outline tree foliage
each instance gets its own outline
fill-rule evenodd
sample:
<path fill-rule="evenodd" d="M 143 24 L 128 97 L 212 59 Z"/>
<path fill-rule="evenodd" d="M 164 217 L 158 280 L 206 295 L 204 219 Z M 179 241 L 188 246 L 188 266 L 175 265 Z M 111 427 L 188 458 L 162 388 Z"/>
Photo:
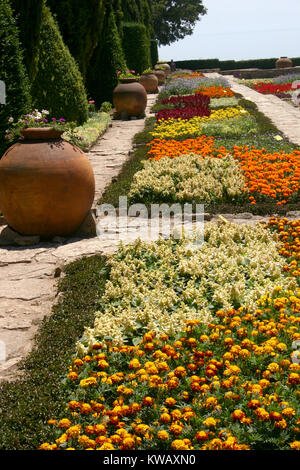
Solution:
<path fill-rule="evenodd" d="M 16 23 L 12 15 L 12 11 L 8 0 L 1 0 L 0 5 L 0 80 L 4 82 L 6 86 L 6 104 L 0 104 L 0 152 L 2 153 L 5 147 L 4 142 L 4 133 L 8 126 L 8 119 L 12 117 L 17 120 L 23 113 L 29 112 L 31 97 L 30 99 L 29 83 L 22 56 Z"/>
<path fill-rule="evenodd" d="M 151 0 L 152 4 L 153 22 L 156 37 L 160 45 L 167 45 L 192 34 L 195 25 L 202 15 L 205 15 L 207 11 L 203 4 L 203 0 Z"/>
<path fill-rule="evenodd" d="M 136 73 L 141 73 L 151 65 L 150 54 L 150 42 L 147 30 L 143 24 L 139 23 L 123 23 L 123 47 L 128 68 L 135 70 Z"/>
<path fill-rule="evenodd" d="M 40 33 L 42 10 L 45 0 L 11 0 L 11 3 L 19 31 L 19 38 L 23 48 L 24 61 L 30 81 L 33 80 L 37 71 L 40 37 Z"/>
<path fill-rule="evenodd" d="M 95 101 L 98 107 L 105 101 L 112 101 L 113 89 L 118 85 L 118 70 L 126 70 L 126 64 L 123 52 L 121 41 L 116 22 L 114 11 L 111 9 L 109 14 L 105 18 L 105 22 L 102 34 L 98 45 L 93 54 L 88 72 L 87 83 L 87 87 L 90 95 Z"/>
<path fill-rule="evenodd" d="M 87 120 L 88 114 L 88 102 L 81 74 L 75 61 L 68 48 L 64 43 L 58 27 L 48 7 L 44 6 L 42 14 L 41 37 L 41 43 L 39 56 L 38 69 L 35 79 L 32 85 L 32 96 L 34 101 L 34 105 L 39 109 L 47 109 L 58 118 L 62 117 L 70 121 L 74 121 L 80 124 Z"/>
<path fill-rule="evenodd" d="M 94 51 L 97 46 L 102 31 L 105 14 L 105 0 L 88 0 L 88 2 L 80 0 L 47 0 L 47 3 L 55 16 L 59 25 L 60 31 L 66 44 L 69 48 L 72 55 L 76 61 L 84 78 L 86 77 L 88 67 Z"/>

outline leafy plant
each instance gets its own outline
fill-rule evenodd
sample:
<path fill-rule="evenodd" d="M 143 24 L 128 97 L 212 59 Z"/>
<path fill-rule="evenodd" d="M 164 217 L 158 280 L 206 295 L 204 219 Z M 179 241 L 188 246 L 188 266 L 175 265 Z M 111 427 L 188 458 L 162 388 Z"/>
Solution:
<path fill-rule="evenodd" d="M 106 101 L 102 103 L 100 108 L 100 112 L 109 113 L 112 109 L 112 105 L 111 103 Z"/>
<path fill-rule="evenodd" d="M 45 110 L 39 111 L 35 109 L 32 113 L 21 116 L 16 123 L 12 116 L 8 120 L 12 127 L 6 130 L 6 138 L 10 143 L 18 139 L 22 139 L 22 130 L 28 128 L 51 128 L 63 132 L 70 129 L 74 127 L 74 123 L 69 123 L 63 118 L 58 119 L 54 117 L 50 118 L 49 115 L 49 111 Z"/>

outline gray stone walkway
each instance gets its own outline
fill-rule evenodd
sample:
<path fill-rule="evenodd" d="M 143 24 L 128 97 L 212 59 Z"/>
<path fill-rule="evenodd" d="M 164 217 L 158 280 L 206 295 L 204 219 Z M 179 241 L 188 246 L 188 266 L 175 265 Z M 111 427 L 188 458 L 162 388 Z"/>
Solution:
<path fill-rule="evenodd" d="M 81 257 L 102 253 L 107 253 L 117 250 L 118 240 L 110 239 L 101 241 L 97 238 L 84 239 L 76 238 L 65 240 L 61 239 L 56 243 L 41 243 L 37 245 L 26 247 L 4 246 L 4 234 L 8 229 L 4 225 L 0 229 L 0 379 L 11 380 L 17 376 L 17 364 L 32 349 L 32 341 L 42 319 L 51 312 L 51 308 L 55 300 L 57 288 L 57 281 L 55 274 L 62 266 Z M 139 132 L 143 130 L 145 123 L 145 118 L 127 121 L 112 120 L 111 125 L 88 154 L 94 170 L 96 183 L 94 207 L 105 189 L 119 172 L 123 164 L 129 157 L 132 150 L 132 138 Z M 157 99 L 157 95 L 148 95 L 148 103 L 146 111 L 146 117 L 150 117 L 150 110 Z M 6 361 L 1 361 L 1 352 L 5 346 L 6 351 Z"/>
<path fill-rule="evenodd" d="M 245 98 L 255 103 L 260 111 L 266 115 L 275 125 L 290 141 L 300 146 L 300 108 L 294 107 L 290 104 L 273 95 L 265 95 L 237 82 L 237 80 L 232 76 L 226 76 L 224 77 L 228 80 L 233 91 L 240 94 Z M 221 77 L 221 75 L 216 73 L 212 74 L 204 74 L 207 76 L 216 76 Z"/>

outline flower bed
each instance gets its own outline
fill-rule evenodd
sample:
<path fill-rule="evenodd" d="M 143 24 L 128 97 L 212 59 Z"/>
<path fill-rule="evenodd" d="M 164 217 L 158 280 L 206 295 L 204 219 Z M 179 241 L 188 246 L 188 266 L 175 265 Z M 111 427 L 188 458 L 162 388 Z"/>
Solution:
<path fill-rule="evenodd" d="M 222 87 L 228 90 L 229 86 L 228 82 L 224 77 L 216 78 L 206 78 L 180 78 L 172 80 L 165 86 L 161 94 L 162 97 L 165 98 L 175 95 L 188 95 L 197 91 L 206 89 L 210 87 Z"/>
<path fill-rule="evenodd" d="M 180 239 L 163 240 L 152 243 L 137 241 L 132 245 L 120 248 L 118 253 L 110 259 L 111 272 L 101 304 L 101 309 L 96 315 L 94 330 L 87 330 L 80 347 L 81 354 L 86 354 L 96 339 L 107 337 L 115 343 L 121 344 L 124 340 L 131 342 L 138 340 L 143 334 L 143 330 L 149 328 L 156 332 L 174 333 L 183 326 L 186 318 L 208 321 L 216 309 L 238 307 L 245 303 L 252 307 L 265 292 L 272 292 L 276 285 L 280 285 L 285 288 L 295 288 L 295 282 L 287 278 L 283 271 L 285 260 L 278 252 L 280 248 L 276 235 L 267 232 L 261 227 L 242 226 L 214 222 L 206 224 L 203 244 L 200 249 L 192 252 L 190 240 Z"/>
<path fill-rule="evenodd" d="M 257 201 L 263 198 L 271 198 L 277 201 L 277 205 L 281 205 L 285 204 L 289 201 L 298 201 L 300 192 L 300 151 L 295 151 L 291 154 L 279 153 L 272 154 L 267 152 L 263 149 L 250 149 L 246 147 L 236 147 L 234 150 L 234 156 L 242 166 L 247 183 L 246 185 L 248 190 L 252 194 L 250 199 L 254 205 Z"/>
<path fill-rule="evenodd" d="M 287 92 L 292 90 L 292 84 L 288 83 L 289 84 L 276 84 L 259 82 L 255 84 L 254 84 L 253 88 L 260 93 L 265 94 L 274 94 L 276 95 L 282 93 Z M 299 86 L 296 88 L 300 88 L 300 84 Z"/>
<path fill-rule="evenodd" d="M 211 98 L 225 98 L 234 97 L 234 92 L 228 87 L 224 88 L 223 86 L 212 86 L 208 87 L 199 87 L 201 88 L 194 93 L 199 94 L 203 94 L 208 96 Z"/>
<path fill-rule="evenodd" d="M 135 174 L 129 195 L 130 202 L 149 200 L 151 203 L 170 202 L 192 202 L 209 204 L 219 202 L 244 202 L 247 198 L 247 193 L 244 189 L 246 184 L 242 169 L 236 163 L 233 157 L 229 155 L 221 159 L 215 158 L 206 158 L 198 155 L 191 154 L 187 155 L 183 155 L 179 158 L 175 158 L 170 162 L 165 158 L 158 161 L 149 160 L 144 164 L 144 169 Z"/>
<path fill-rule="evenodd" d="M 273 79 L 270 79 L 257 82 L 256 80 L 242 80 L 239 82 L 252 88 L 258 92 L 264 94 L 272 94 L 276 96 L 281 99 L 290 100 L 295 91 L 300 88 L 299 79 L 300 81 L 300 76 L 296 74 L 289 74 L 289 75 L 277 77 Z"/>
<path fill-rule="evenodd" d="M 230 136 L 248 132 L 257 132 L 257 126 L 254 120 L 244 108 L 239 106 L 237 107 L 230 107 L 218 110 L 212 110 L 209 117 L 204 116 L 200 117 L 197 116 L 190 119 L 177 119 L 171 118 L 157 123 L 152 134 L 154 138 L 169 139 L 175 139 L 180 140 L 203 135 L 228 135 Z"/>
<path fill-rule="evenodd" d="M 157 115 L 157 122 L 152 133 L 153 139 L 149 146 L 148 158 L 156 160 L 167 157 L 173 159 L 180 156 L 181 161 L 159 163 L 145 163 L 143 170 L 135 175 L 130 192 L 131 200 L 138 201 L 158 202 L 159 196 L 164 201 L 184 203 L 194 201 L 210 204 L 224 202 L 239 204 L 247 203 L 251 206 L 258 204 L 275 204 L 280 207 L 289 204 L 296 204 L 299 200 L 299 175 L 300 169 L 299 150 L 288 152 L 280 144 L 283 138 L 271 124 L 265 121 L 263 116 L 256 112 L 251 102 L 235 98 L 214 98 L 210 116 L 193 116 L 192 108 L 169 108 L 191 103 L 197 104 L 197 96 L 213 96 L 215 90 L 220 90 L 220 96 L 224 96 L 225 88 L 216 84 L 212 85 L 208 80 L 206 88 L 202 88 L 200 93 L 195 90 L 193 95 L 176 95 L 161 100 L 161 106 L 165 105 L 169 109 L 160 110 Z M 252 134 L 254 139 L 261 134 L 269 139 L 273 138 L 273 152 L 251 145 L 239 145 L 239 138 Z M 218 162 L 203 162 L 203 157 L 215 157 L 225 159 L 223 166 L 226 170 L 222 178 L 217 175 L 223 165 Z M 232 140 L 231 146 L 215 146 L 214 137 L 219 139 L 223 137 Z M 179 80 L 175 80 L 175 84 L 169 83 L 169 90 L 175 90 Z M 236 106 L 227 106 L 233 99 Z M 195 155 L 199 155 L 199 162 L 196 162 Z M 263 83 L 262 86 L 269 87 L 269 83 Z M 269 137 L 265 131 L 273 132 Z M 186 116 L 181 112 L 186 109 Z M 229 188 L 224 188 L 225 181 Z M 231 191 L 236 186 L 237 192 Z M 232 172 L 232 177 L 227 176 Z"/>
<path fill-rule="evenodd" d="M 271 153 L 263 149 L 250 148 L 246 146 L 233 146 L 232 154 L 234 158 L 231 162 L 229 176 L 232 170 L 232 178 L 224 176 L 227 182 L 229 194 L 234 194 L 230 191 L 237 183 L 236 176 L 238 175 L 238 188 L 243 192 L 245 197 L 254 205 L 259 201 L 274 200 L 280 206 L 289 202 L 298 201 L 300 188 L 300 151 L 295 151 L 289 154 L 283 152 Z M 146 196 L 143 190 L 147 189 L 147 198 L 152 194 L 156 202 L 154 195 L 159 188 L 162 196 L 163 189 L 159 184 L 159 176 L 171 175 L 176 167 L 176 179 L 177 187 L 188 188 L 190 182 L 187 178 L 186 172 L 188 159 L 196 160 L 191 154 L 198 154 L 203 158 L 207 157 L 224 159 L 231 152 L 224 147 L 216 148 L 213 137 L 202 136 L 198 138 L 181 141 L 156 139 L 149 143 L 150 149 L 148 153 L 150 159 L 159 160 L 163 158 L 173 158 L 185 156 L 185 166 L 179 162 L 157 166 L 145 163 L 145 169 L 135 175 L 131 193 L 136 199 L 139 193 L 141 198 Z M 175 190 L 174 185 L 168 185 L 164 194 L 173 194 L 173 201 L 180 201 L 184 200 L 182 191 L 179 195 Z M 199 182 L 199 195 L 202 190 L 200 182 L 202 177 L 207 178 L 207 171 L 201 171 L 199 167 L 194 173 L 194 180 Z M 213 172 L 209 172 L 211 178 L 215 178 L 216 186 L 220 180 L 217 174 L 213 175 Z M 192 194 L 197 198 L 195 192 L 189 191 L 186 195 L 186 201 L 190 200 Z M 203 202 L 211 202 L 210 198 L 204 197 Z M 215 201 L 221 200 L 215 196 Z M 236 166 L 241 166 L 240 171 Z M 244 191 L 242 184 L 244 180 Z M 224 191 L 224 201 L 226 192 Z M 217 190 L 214 194 L 218 194 Z"/>
<path fill-rule="evenodd" d="M 211 113 L 210 108 L 200 105 L 191 105 L 193 106 L 188 106 L 171 109 L 165 109 L 158 112 L 156 117 L 157 121 L 166 121 L 170 119 L 181 119 L 188 120 L 196 116 L 202 117 L 204 116 L 209 117 Z"/>
<path fill-rule="evenodd" d="M 71 397 L 64 417 L 60 420 L 50 419 L 49 423 L 53 428 L 54 444 L 44 442 L 40 448 L 45 450 L 68 449 L 128 450 L 132 449 L 187 450 L 191 449 L 214 450 L 255 450 L 300 449 L 299 403 L 297 399 L 297 388 L 300 382 L 298 343 L 300 339 L 299 329 L 300 293 L 296 288 L 294 278 L 299 278 L 299 246 L 300 222 L 271 219 L 267 229 L 239 227 L 225 224 L 219 227 L 219 237 L 214 230 L 209 230 L 207 239 L 216 249 L 220 242 L 220 229 L 224 229 L 222 248 L 235 246 L 245 249 L 255 248 L 251 254 L 257 255 L 258 244 L 265 238 L 265 244 L 281 252 L 264 255 L 282 272 L 272 286 L 268 285 L 256 303 L 243 299 L 235 306 L 214 307 L 214 316 L 207 325 L 194 318 L 185 321 L 183 328 L 170 335 L 159 329 L 152 328 L 152 316 L 148 318 L 148 329 L 134 345 L 112 344 L 110 339 L 99 341 L 94 338 L 89 344 L 89 353 L 74 359 L 66 383 Z M 136 258 L 134 277 L 127 268 L 131 248 L 121 250 L 113 263 L 111 276 L 114 282 L 118 280 L 130 289 L 130 279 L 136 278 L 137 268 L 140 273 L 144 263 L 154 291 L 157 280 L 155 273 L 162 272 L 159 266 L 165 266 L 170 256 L 174 259 L 173 241 L 149 245 L 150 253 L 142 243 L 135 244 Z M 259 256 L 241 264 L 245 272 L 249 264 L 260 263 Z M 269 271 L 260 266 L 252 279 L 263 276 Z M 163 256 L 163 246 L 168 246 L 168 256 Z M 177 283 L 169 268 L 168 277 Z M 156 266 L 156 270 L 149 269 L 149 261 Z M 192 263 L 189 267 L 193 270 L 200 263 Z M 125 277 L 120 277 L 120 262 Z M 168 295 L 163 295 L 164 303 L 168 302 Z M 188 297 L 194 296 L 190 286 Z M 185 253 L 182 244 L 179 251 Z M 117 290 L 112 296 L 118 297 Z"/>

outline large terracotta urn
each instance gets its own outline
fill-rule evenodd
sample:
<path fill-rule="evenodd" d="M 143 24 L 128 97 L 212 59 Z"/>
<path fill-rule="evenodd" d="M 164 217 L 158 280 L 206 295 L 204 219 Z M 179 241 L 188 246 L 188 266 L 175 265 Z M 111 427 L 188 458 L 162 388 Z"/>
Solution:
<path fill-rule="evenodd" d="M 113 100 L 114 106 L 116 110 L 117 115 L 121 117 L 138 117 L 143 116 L 147 105 L 147 93 L 143 85 L 142 85 L 135 80 L 129 79 L 125 79 L 114 89 L 113 96 Z"/>
<path fill-rule="evenodd" d="M 158 85 L 160 86 L 164 84 L 166 79 L 166 75 L 164 71 L 159 69 L 158 69 L 154 71 L 154 73 L 156 76 L 158 80 Z"/>
<path fill-rule="evenodd" d="M 158 93 L 158 79 L 154 73 L 144 73 L 146 74 L 142 74 L 140 78 L 139 83 L 143 85 L 147 93 Z"/>
<path fill-rule="evenodd" d="M 44 238 L 49 238 L 55 236 L 69 236 L 80 226 L 86 217 L 93 203 L 95 191 L 95 181 L 92 167 L 87 156 L 77 147 L 61 139 L 62 132 L 48 128 L 29 128 L 22 131 L 24 139 L 9 148 L 0 161 L 0 208 L 9 226 L 22 235 L 38 235 Z"/>
<path fill-rule="evenodd" d="M 276 62 L 276 67 L 277 69 L 288 68 L 293 67 L 293 63 L 292 60 L 287 57 L 280 57 Z"/>
<path fill-rule="evenodd" d="M 160 62 L 155 65 L 155 69 L 157 69 L 162 68 L 165 72 L 167 77 L 168 76 L 171 74 L 171 69 L 170 65 L 166 62 Z"/>

